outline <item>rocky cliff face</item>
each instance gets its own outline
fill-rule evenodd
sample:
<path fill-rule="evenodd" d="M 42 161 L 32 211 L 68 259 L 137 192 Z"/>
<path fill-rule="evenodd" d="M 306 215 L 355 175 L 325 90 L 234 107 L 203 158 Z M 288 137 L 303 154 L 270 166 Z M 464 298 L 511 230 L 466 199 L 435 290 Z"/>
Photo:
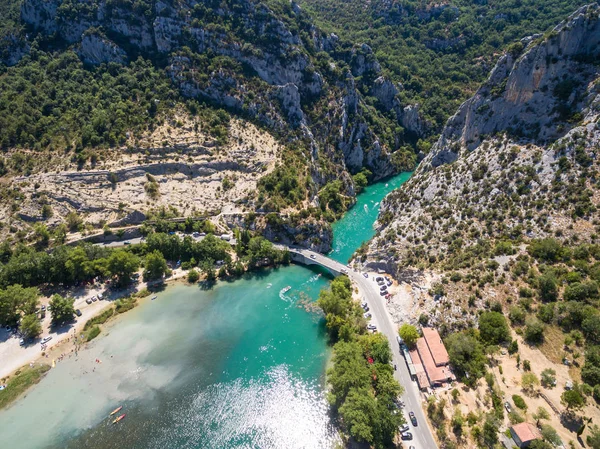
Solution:
<path fill-rule="evenodd" d="M 357 77 L 366 80 L 380 78 L 369 90 L 381 101 L 380 113 L 394 112 L 396 119 L 391 128 L 401 125 L 409 138 L 422 135 L 427 125 L 420 118 L 417 105 L 402 105 L 397 98 L 398 88 L 382 77 L 379 64 L 368 45 L 356 45 L 349 50 L 335 35 L 327 35 L 318 30 L 294 2 L 280 16 L 257 0 L 229 1 L 214 4 L 187 0 L 180 2 L 163 0 L 146 7 L 123 2 L 117 4 L 103 0 L 24 0 L 21 11 L 22 19 L 34 33 L 57 37 L 73 47 L 85 63 L 98 64 L 110 62 L 125 63 L 141 54 L 159 61 L 167 61 L 165 69 L 184 96 L 205 99 L 250 117 L 279 133 L 283 133 L 308 146 L 317 185 L 342 177 L 347 180 L 347 193 L 353 192 L 352 180 L 346 175 L 368 167 L 376 180 L 403 168 L 392 164 L 392 154 L 403 142 L 403 137 L 382 139 L 366 116 L 363 95 L 353 81 Z M 319 50 L 330 54 L 328 74 L 316 69 L 312 55 Z M 319 116 L 326 116 L 326 127 L 314 120 Z M 341 70 L 336 66 L 342 63 L 350 69 Z M 13 64 L 22 53 L 14 53 Z M 336 111 L 330 114 L 323 107 Z M 325 159 L 329 168 L 323 169 Z"/>
<path fill-rule="evenodd" d="M 440 138 L 409 181 L 399 190 L 389 195 L 383 203 L 379 218 L 379 231 L 363 259 L 374 266 L 382 265 L 395 274 L 403 267 L 420 263 L 424 266 L 459 268 L 465 259 L 457 259 L 458 254 L 481 252 L 499 240 L 527 239 L 555 235 L 583 240 L 595 239 L 596 229 L 591 218 L 597 209 L 600 196 L 597 185 L 598 167 L 597 155 L 600 148 L 600 6 L 591 5 L 580 9 L 546 36 L 527 40 L 513 47 L 514 51 L 501 57 L 486 83 L 449 120 Z"/>
<path fill-rule="evenodd" d="M 513 50 L 500 58 L 487 81 L 474 96 L 462 105 L 458 111 L 448 122 L 427 163 L 436 166 L 457 160 L 461 148 L 472 150 L 480 146 L 482 141 L 498 132 L 509 132 L 515 141 L 521 139 L 542 144 L 551 142 L 564 135 L 577 123 L 577 112 L 588 106 L 591 100 L 588 94 L 588 86 L 597 76 L 597 60 L 600 41 L 600 24 L 597 6 L 592 5 L 581 8 L 566 21 L 557 26 L 549 35 L 535 39 L 526 39 L 516 45 Z"/>

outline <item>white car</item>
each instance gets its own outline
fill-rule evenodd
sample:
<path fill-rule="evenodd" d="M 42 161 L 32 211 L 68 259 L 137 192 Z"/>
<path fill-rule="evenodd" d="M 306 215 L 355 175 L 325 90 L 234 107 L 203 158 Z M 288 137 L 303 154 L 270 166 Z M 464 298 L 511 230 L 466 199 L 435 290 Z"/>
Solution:
<path fill-rule="evenodd" d="M 45 344 L 51 340 L 52 338 L 52 336 L 49 336 L 45 337 L 41 340 L 41 344 Z"/>
<path fill-rule="evenodd" d="M 370 323 L 367 327 L 368 330 L 375 331 L 377 330 L 377 327 L 375 325 L 371 324 Z"/>
<path fill-rule="evenodd" d="M 316 259 L 316 256 L 313 254 L 311 254 L 310 257 L 312 259 Z"/>

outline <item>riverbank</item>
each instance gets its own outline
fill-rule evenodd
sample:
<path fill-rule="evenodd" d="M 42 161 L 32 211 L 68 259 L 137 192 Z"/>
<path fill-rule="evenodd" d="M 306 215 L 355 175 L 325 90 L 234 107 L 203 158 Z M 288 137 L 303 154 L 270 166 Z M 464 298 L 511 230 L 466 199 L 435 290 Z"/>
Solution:
<path fill-rule="evenodd" d="M 32 386 L 39 381 L 46 375 L 48 370 L 42 371 L 36 382 L 26 382 L 27 388 L 20 387 L 20 393 L 14 397 L 9 391 L 10 383 L 18 372 L 24 372 L 35 367 L 46 366 L 50 367 L 75 354 L 78 348 L 87 343 L 83 339 L 83 333 L 86 323 L 105 312 L 115 305 L 117 300 L 133 296 L 144 291 L 148 291 L 148 295 L 141 297 L 137 296 L 137 302 L 151 297 L 150 289 L 162 284 L 166 285 L 184 281 L 187 277 L 189 270 L 177 269 L 173 270 L 172 276 L 160 282 L 154 281 L 149 283 L 142 281 L 125 289 L 104 291 L 104 299 L 87 304 L 86 300 L 98 295 L 103 290 L 96 287 L 88 290 L 85 294 L 76 296 L 75 308 L 80 308 L 87 318 L 80 317 L 67 325 L 52 331 L 49 325 L 50 315 L 49 313 L 44 320 L 44 331 L 42 335 L 52 337 L 45 350 L 40 350 L 37 343 L 33 343 L 26 347 L 20 346 L 16 337 L 8 338 L 0 345 L 0 358 L 3 362 L 0 368 L 0 384 L 8 387 L 0 393 L 1 396 L 8 392 L 12 399 L 8 401 L 0 401 L 0 409 L 8 406 L 16 401 Z M 41 299 L 41 304 L 46 305 L 49 301 L 50 295 Z M 114 314 L 109 321 L 115 321 L 121 314 Z"/>

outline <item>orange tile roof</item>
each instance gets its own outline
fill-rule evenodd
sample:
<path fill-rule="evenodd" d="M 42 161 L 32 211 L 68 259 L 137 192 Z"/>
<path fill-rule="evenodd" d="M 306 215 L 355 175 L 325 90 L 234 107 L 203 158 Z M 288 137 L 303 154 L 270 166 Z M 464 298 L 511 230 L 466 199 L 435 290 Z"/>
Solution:
<path fill-rule="evenodd" d="M 441 383 L 445 382 L 449 379 L 455 378 L 447 366 L 437 366 L 434 360 L 427 344 L 424 338 L 419 338 L 417 341 L 417 349 L 422 362 L 428 377 L 431 383 Z"/>
<path fill-rule="evenodd" d="M 511 430 L 515 433 L 522 442 L 526 442 L 541 438 L 541 435 L 537 428 L 531 423 L 524 422 L 512 426 Z"/>
<path fill-rule="evenodd" d="M 420 389 L 428 388 L 430 387 L 430 383 L 425 371 L 425 370 L 418 352 L 416 349 L 411 349 L 409 351 L 412 362 L 415 369 L 418 384 Z"/>
<path fill-rule="evenodd" d="M 448 365 L 449 361 L 449 356 L 447 351 L 437 330 L 431 328 L 423 327 L 422 330 L 423 336 L 428 346 L 436 366 Z"/>

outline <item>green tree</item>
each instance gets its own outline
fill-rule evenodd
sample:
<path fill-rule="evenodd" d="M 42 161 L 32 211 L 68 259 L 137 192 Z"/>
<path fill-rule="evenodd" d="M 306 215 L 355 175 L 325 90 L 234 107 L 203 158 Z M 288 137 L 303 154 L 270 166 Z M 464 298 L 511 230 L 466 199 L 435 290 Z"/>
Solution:
<path fill-rule="evenodd" d="M 405 323 L 399 329 L 399 334 L 400 336 L 408 347 L 414 347 L 419 337 L 419 333 L 416 327 L 412 325 Z"/>
<path fill-rule="evenodd" d="M 75 314 L 74 303 L 74 298 L 69 298 L 63 297 L 58 294 L 52 296 L 50 301 L 52 321 L 52 325 L 60 325 L 64 323 L 72 320 Z"/>
<path fill-rule="evenodd" d="M 537 427 L 540 427 L 540 421 L 542 420 L 546 420 L 550 419 L 550 415 L 546 408 L 539 406 L 536 411 L 536 412 L 532 414 L 533 419 L 537 421 L 536 422 Z"/>
<path fill-rule="evenodd" d="M 468 381 L 473 382 L 482 377 L 485 371 L 486 360 L 481 343 L 471 334 L 467 332 L 460 332 L 449 335 L 446 341 L 446 345 L 449 355 L 451 363 L 455 369 L 458 376 L 462 378 L 466 382 L 468 374 Z"/>
<path fill-rule="evenodd" d="M 545 440 L 555 446 L 558 446 L 561 442 L 561 440 L 558 434 L 555 429 L 551 426 L 547 424 L 543 424 L 541 428 L 541 433 L 544 439 Z"/>
<path fill-rule="evenodd" d="M 598 425 L 594 425 L 590 427 L 590 432 L 586 438 L 586 443 L 593 449 L 600 449 L 600 428 Z"/>
<path fill-rule="evenodd" d="M 496 345 L 510 341 L 510 332 L 507 321 L 503 314 L 496 312 L 485 312 L 480 315 L 479 322 L 479 327 L 481 338 L 487 345 Z"/>
<path fill-rule="evenodd" d="M 578 385 L 576 383 L 571 390 L 566 390 L 562 393 L 561 398 L 561 402 L 567 409 L 569 411 L 582 409 L 585 404 L 585 397 L 581 393 Z"/>
<path fill-rule="evenodd" d="M 116 250 L 108 257 L 108 269 L 111 275 L 117 277 L 117 282 L 119 286 L 126 286 L 131 280 L 131 276 L 140 268 L 140 261 L 138 257 L 130 252 L 125 250 Z"/>
<path fill-rule="evenodd" d="M 553 387 L 556 380 L 556 372 L 554 369 L 550 368 L 545 368 L 541 373 L 541 385 L 547 388 L 551 388 Z"/>
<path fill-rule="evenodd" d="M 553 302 L 557 300 L 558 296 L 558 290 L 557 283 L 556 279 L 553 274 L 549 273 L 543 275 L 538 278 L 538 293 L 541 300 L 545 302 Z"/>
<path fill-rule="evenodd" d="M 42 328 L 40 322 L 35 314 L 28 314 L 23 317 L 21 321 L 19 329 L 25 339 L 29 339 L 38 337 L 42 332 Z"/>
<path fill-rule="evenodd" d="M 7 325 L 16 325 L 22 315 L 27 315 L 34 314 L 39 304 L 39 298 L 40 294 L 38 289 L 34 287 L 25 288 L 20 285 L 16 284 L 0 290 L 0 323 Z"/>
<path fill-rule="evenodd" d="M 194 283 L 198 282 L 200 275 L 195 269 L 193 269 L 188 272 L 188 276 L 187 278 L 189 283 Z"/>
<path fill-rule="evenodd" d="M 145 268 L 143 272 L 143 277 L 144 281 L 151 281 L 161 279 L 163 278 L 163 276 L 170 272 L 165 259 L 162 253 L 157 250 L 155 250 L 145 256 Z"/>
<path fill-rule="evenodd" d="M 543 342 L 544 338 L 544 332 L 545 328 L 543 324 L 535 318 L 530 318 L 532 319 L 527 320 L 524 335 L 526 341 L 533 344 L 537 344 Z"/>
<path fill-rule="evenodd" d="M 522 373 L 521 385 L 523 390 L 528 393 L 531 394 L 534 390 L 536 386 L 540 385 L 540 381 L 534 373 L 530 372 Z"/>

